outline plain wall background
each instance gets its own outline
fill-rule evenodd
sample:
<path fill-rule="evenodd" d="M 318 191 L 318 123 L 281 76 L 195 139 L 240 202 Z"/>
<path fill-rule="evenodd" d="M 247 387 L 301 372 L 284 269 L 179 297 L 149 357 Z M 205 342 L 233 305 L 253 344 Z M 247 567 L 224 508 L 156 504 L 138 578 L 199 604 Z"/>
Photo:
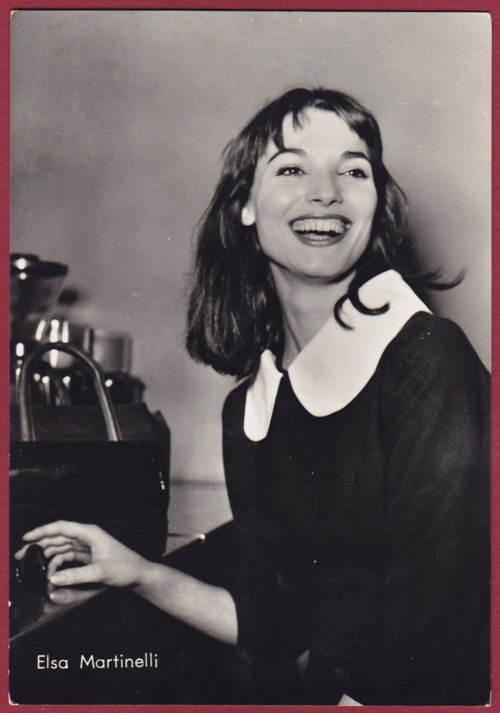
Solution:
<path fill-rule="evenodd" d="M 183 349 L 186 279 L 189 272 L 195 226 L 211 196 L 219 171 L 221 150 L 256 110 L 279 93 L 298 85 L 325 85 L 351 93 L 375 113 L 383 131 L 386 165 L 409 197 L 413 230 L 430 265 L 443 264 L 451 277 L 465 267 L 467 274 L 462 286 L 433 297 L 435 311 L 459 322 L 486 364 L 490 364 L 490 17 L 484 13 L 169 11 L 16 11 L 12 17 L 12 144 L 11 251 L 29 252 L 70 265 L 66 285 L 79 291 L 80 298 L 68 314 L 73 321 L 129 332 L 134 341 L 134 370 L 145 382 L 147 404 L 162 411 L 172 430 L 172 475 L 177 478 L 221 481 L 220 412 L 224 397 L 234 382 L 190 361 Z"/>

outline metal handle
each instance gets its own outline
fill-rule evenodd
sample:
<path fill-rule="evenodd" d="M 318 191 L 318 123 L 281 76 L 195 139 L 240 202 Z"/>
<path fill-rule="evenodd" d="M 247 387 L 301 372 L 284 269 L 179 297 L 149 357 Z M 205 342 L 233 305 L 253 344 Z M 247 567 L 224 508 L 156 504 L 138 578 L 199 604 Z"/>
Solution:
<path fill-rule="evenodd" d="M 58 342 L 52 343 L 48 342 L 42 344 L 27 356 L 21 367 L 17 389 L 17 396 L 19 405 L 20 423 L 20 433 L 21 441 L 36 441 L 36 433 L 33 415 L 30 390 L 30 378 L 32 365 L 44 354 L 55 349 L 69 354 L 85 365 L 91 375 L 103 415 L 109 441 L 122 441 L 122 434 L 110 396 L 104 384 L 104 375 L 100 366 L 90 357 L 77 347 L 66 343 Z"/>

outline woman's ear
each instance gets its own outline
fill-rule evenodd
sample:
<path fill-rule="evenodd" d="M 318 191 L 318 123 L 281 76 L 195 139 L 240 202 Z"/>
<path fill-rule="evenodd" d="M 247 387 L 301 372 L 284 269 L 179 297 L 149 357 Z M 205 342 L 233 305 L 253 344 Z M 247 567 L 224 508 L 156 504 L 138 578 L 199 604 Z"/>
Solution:
<path fill-rule="evenodd" d="M 249 226 L 254 225 L 255 221 L 255 215 L 253 209 L 250 202 L 243 207 L 241 214 L 241 221 L 244 226 Z"/>

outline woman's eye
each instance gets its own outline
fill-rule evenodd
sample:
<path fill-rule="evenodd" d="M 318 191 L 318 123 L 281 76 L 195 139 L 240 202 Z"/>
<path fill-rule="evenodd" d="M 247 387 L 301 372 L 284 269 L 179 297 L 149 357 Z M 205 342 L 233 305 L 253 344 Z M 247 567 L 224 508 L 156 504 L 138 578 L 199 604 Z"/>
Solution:
<path fill-rule="evenodd" d="M 368 174 L 364 169 L 360 168 L 353 168 L 342 172 L 341 175 L 347 175 L 356 178 L 360 179 L 364 179 L 368 178 Z"/>
<path fill-rule="evenodd" d="M 302 175 L 304 172 L 300 167 L 296 166 L 285 166 L 277 170 L 277 176 L 287 176 Z"/>

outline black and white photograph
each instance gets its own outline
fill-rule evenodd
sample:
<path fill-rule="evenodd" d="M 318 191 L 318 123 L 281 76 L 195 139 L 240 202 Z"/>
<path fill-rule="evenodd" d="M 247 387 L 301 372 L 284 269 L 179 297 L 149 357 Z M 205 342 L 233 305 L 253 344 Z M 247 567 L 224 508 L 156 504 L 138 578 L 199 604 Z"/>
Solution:
<path fill-rule="evenodd" d="M 285 10 L 20 9 L 10 17 L 10 245 L 9 696 L 12 704 L 54 705 L 487 706 L 491 701 L 491 545 L 490 489 L 492 23 L 489 12 Z"/>

